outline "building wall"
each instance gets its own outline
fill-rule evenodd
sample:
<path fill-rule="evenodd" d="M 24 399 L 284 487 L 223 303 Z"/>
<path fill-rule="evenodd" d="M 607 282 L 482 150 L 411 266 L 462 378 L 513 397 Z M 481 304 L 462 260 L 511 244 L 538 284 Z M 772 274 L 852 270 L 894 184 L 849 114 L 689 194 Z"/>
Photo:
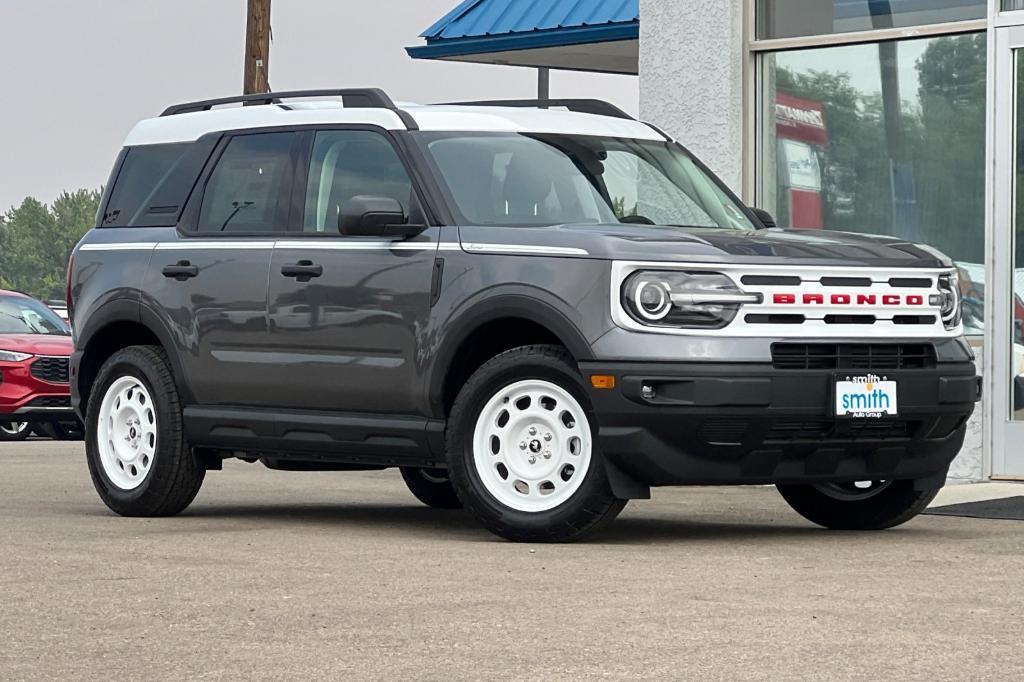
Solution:
<path fill-rule="evenodd" d="M 656 124 L 685 145 L 706 163 L 738 194 L 742 188 L 743 123 L 743 0 L 641 0 L 639 67 L 640 75 L 640 113 L 643 118 Z"/>

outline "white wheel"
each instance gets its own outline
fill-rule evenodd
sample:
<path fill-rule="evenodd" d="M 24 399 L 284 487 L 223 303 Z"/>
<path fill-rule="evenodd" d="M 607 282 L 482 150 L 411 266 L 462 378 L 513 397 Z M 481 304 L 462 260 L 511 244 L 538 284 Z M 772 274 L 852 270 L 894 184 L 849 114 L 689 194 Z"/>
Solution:
<path fill-rule="evenodd" d="M 486 490 L 503 505 L 521 512 L 544 512 L 555 508 L 569 500 L 582 484 L 590 467 L 592 452 L 591 428 L 583 408 L 569 392 L 547 380 L 531 379 L 513 383 L 494 394 L 479 414 L 473 435 L 473 457 L 476 470 Z"/>
<path fill-rule="evenodd" d="M 122 376 L 111 383 L 102 399 L 98 415 L 96 444 L 104 473 L 114 485 L 123 490 L 134 490 L 142 484 L 153 465 L 157 444 L 157 417 L 154 404 L 148 390 L 140 380 L 132 376 Z"/>

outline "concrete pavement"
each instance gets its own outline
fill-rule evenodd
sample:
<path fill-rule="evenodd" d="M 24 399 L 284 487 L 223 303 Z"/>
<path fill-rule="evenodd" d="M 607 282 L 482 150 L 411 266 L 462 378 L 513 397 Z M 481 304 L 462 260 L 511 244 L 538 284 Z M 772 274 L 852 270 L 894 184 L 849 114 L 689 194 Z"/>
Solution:
<path fill-rule="evenodd" d="M 426 510 L 407 493 L 397 472 L 308 474 L 276 472 L 230 460 L 222 472 L 211 472 L 198 499 L 184 515 L 169 519 L 122 519 L 109 514 L 91 488 L 80 443 L 0 443 L 0 679 L 138 679 L 627 679 L 1010 679 L 1024 676 L 1024 523 L 923 516 L 901 529 L 878 533 L 835 533 L 818 530 L 794 514 L 771 488 L 657 490 L 653 501 L 632 503 L 610 530 L 589 543 L 558 546 L 513 544 L 496 540 L 461 513 Z"/>

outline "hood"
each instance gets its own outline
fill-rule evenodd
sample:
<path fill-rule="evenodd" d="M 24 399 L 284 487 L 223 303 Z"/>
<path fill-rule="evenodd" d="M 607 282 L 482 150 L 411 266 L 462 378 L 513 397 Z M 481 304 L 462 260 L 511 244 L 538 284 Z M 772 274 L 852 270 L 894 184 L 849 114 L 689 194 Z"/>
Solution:
<path fill-rule="evenodd" d="M 547 227 L 460 227 L 460 236 L 463 243 L 524 245 L 578 250 L 587 252 L 569 255 L 614 260 L 716 262 L 790 265 L 920 267 L 952 267 L 950 259 L 931 247 L 892 237 L 817 229 L 782 229 L 738 230 L 630 225 L 566 225 Z"/>
<path fill-rule="evenodd" d="M 0 349 L 49 356 L 70 356 L 73 349 L 73 344 L 71 336 L 65 336 L 41 334 L 0 334 Z"/>

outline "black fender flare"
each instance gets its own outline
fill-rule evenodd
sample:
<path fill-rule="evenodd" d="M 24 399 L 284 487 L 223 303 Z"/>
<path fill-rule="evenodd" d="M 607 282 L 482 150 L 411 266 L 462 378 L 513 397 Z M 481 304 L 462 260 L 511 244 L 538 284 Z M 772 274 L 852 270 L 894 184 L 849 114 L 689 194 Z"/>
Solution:
<path fill-rule="evenodd" d="M 167 325 L 154 310 L 137 299 L 118 298 L 107 301 L 89 314 L 87 324 L 80 330 L 76 330 L 76 350 L 83 353 L 95 336 L 111 325 L 119 323 L 133 323 L 143 327 L 153 334 L 164 348 L 171 364 L 172 372 L 184 403 L 192 402 L 192 394 L 185 377 L 172 335 Z M 77 377 L 74 386 L 81 395 Z"/>
<path fill-rule="evenodd" d="M 555 301 L 542 300 L 552 297 L 527 286 L 518 285 L 495 291 L 491 290 L 454 313 L 444 324 L 444 342 L 435 355 L 429 371 L 427 383 L 431 410 L 436 415 L 443 415 L 443 392 L 445 380 L 456 358 L 457 351 L 471 334 L 489 322 L 503 318 L 520 317 L 533 321 L 545 327 L 561 341 L 577 361 L 594 359 L 589 345 L 578 324 L 569 316 L 577 311 L 566 314 Z"/>

